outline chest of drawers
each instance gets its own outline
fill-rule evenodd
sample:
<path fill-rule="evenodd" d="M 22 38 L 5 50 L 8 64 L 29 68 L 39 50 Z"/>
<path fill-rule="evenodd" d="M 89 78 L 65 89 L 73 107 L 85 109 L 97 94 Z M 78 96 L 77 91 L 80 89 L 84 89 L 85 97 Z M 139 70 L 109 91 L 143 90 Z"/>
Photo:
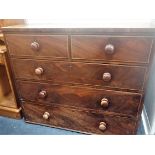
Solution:
<path fill-rule="evenodd" d="M 151 62 L 151 58 L 154 53 L 154 29 L 144 28 L 57 28 L 53 28 L 20 26 L 14 27 L 3 28 L 9 53 L 9 60 L 16 92 L 18 97 L 18 101 L 21 105 L 24 117 L 27 122 L 78 131 L 86 133 L 101 134 L 136 134 L 137 129 L 143 105 L 143 101 L 145 93 L 146 83 L 149 73 L 149 69 Z"/>

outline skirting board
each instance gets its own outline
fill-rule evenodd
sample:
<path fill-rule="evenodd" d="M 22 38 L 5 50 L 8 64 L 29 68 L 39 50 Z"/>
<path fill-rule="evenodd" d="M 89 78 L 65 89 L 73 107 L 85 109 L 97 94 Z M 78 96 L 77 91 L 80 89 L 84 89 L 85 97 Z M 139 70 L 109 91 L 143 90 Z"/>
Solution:
<path fill-rule="evenodd" d="M 0 116 L 3 116 L 17 119 L 21 119 L 21 108 L 17 109 L 11 108 L 0 106 Z"/>
<path fill-rule="evenodd" d="M 151 134 L 151 130 L 150 123 L 146 112 L 145 105 L 142 112 L 142 121 L 144 128 L 145 135 Z"/>

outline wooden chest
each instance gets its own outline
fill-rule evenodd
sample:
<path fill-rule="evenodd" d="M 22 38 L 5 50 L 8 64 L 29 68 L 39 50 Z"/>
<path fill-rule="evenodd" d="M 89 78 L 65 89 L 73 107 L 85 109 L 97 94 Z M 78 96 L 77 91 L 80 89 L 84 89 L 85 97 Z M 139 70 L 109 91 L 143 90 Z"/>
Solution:
<path fill-rule="evenodd" d="M 13 27 L 3 28 L 4 33 L 9 52 L 9 60 L 12 71 L 14 84 L 18 97 L 18 101 L 21 105 L 23 114 L 26 122 L 41 124 L 49 126 L 73 130 L 86 133 L 101 134 L 136 134 L 137 129 L 142 109 L 146 85 L 149 73 L 149 68 L 154 51 L 154 39 L 155 29 L 139 27 L 137 28 L 69 28 L 44 27 L 19 26 Z"/>

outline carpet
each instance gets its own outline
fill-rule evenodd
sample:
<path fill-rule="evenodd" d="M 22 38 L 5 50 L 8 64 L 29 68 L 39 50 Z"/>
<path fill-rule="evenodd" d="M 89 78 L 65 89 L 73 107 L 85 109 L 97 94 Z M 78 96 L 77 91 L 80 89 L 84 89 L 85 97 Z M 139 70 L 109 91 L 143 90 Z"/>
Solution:
<path fill-rule="evenodd" d="M 76 132 L 65 130 L 64 129 L 52 128 L 44 126 L 31 124 L 25 123 L 23 119 L 19 120 L 12 119 L 4 117 L 0 117 L 0 135 L 85 135 L 77 132 Z M 143 135 L 144 133 L 144 129 L 142 123 L 141 123 L 137 133 L 139 135 Z"/>

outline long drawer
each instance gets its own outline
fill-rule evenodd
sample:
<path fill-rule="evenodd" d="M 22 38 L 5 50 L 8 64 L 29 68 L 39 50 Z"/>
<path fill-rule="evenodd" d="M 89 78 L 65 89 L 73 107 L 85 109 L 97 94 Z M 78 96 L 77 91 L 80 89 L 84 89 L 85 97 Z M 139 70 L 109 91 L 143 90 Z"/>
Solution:
<path fill-rule="evenodd" d="M 106 115 L 104 114 L 87 111 L 79 110 L 80 109 L 67 108 L 56 106 L 44 106 L 32 104 L 30 102 L 28 103 L 24 103 L 22 106 L 24 112 L 25 120 L 29 122 L 47 125 L 57 127 L 74 130 L 83 132 L 87 133 L 104 134 L 134 134 L 135 132 L 135 121 L 129 118 L 125 117 Z"/>
<path fill-rule="evenodd" d="M 148 63 L 149 61 L 150 50 L 152 42 L 152 38 L 146 37 L 120 37 L 97 35 L 73 35 L 71 38 L 71 45 L 72 55 L 73 59 L 91 60 L 110 61 L 132 62 L 139 62 Z"/>
<path fill-rule="evenodd" d="M 81 84 L 94 85 L 98 85 L 104 87 L 108 87 L 124 89 L 139 90 L 143 90 L 143 86 L 146 69 L 146 67 L 129 66 L 105 64 L 88 63 L 74 62 L 53 61 L 47 60 L 17 59 L 12 59 L 12 64 L 16 78 L 40 80 L 48 80 L 54 83 L 55 82 L 74 83 Z M 37 73 L 36 73 L 41 68 L 43 72 L 38 75 Z"/>
<path fill-rule="evenodd" d="M 57 105 L 75 107 L 90 109 L 104 111 L 114 112 L 127 115 L 136 116 L 139 110 L 139 108 L 141 101 L 141 95 L 137 93 L 131 93 L 118 91 L 114 91 L 101 89 L 97 89 L 85 87 L 72 86 L 58 85 L 51 85 L 47 83 L 30 82 L 24 81 L 18 81 L 17 84 L 17 90 L 18 88 L 20 97 L 26 100 L 41 103 L 44 105 Z"/>
<path fill-rule="evenodd" d="M 6 39 L 8 46 L 10 55 L 15 56 L 27 56 L 42 57 L 67 58 L 68 56 L 68 36 L 66 35 L 30 35 L 20 34 L 6 34 Z"/>

